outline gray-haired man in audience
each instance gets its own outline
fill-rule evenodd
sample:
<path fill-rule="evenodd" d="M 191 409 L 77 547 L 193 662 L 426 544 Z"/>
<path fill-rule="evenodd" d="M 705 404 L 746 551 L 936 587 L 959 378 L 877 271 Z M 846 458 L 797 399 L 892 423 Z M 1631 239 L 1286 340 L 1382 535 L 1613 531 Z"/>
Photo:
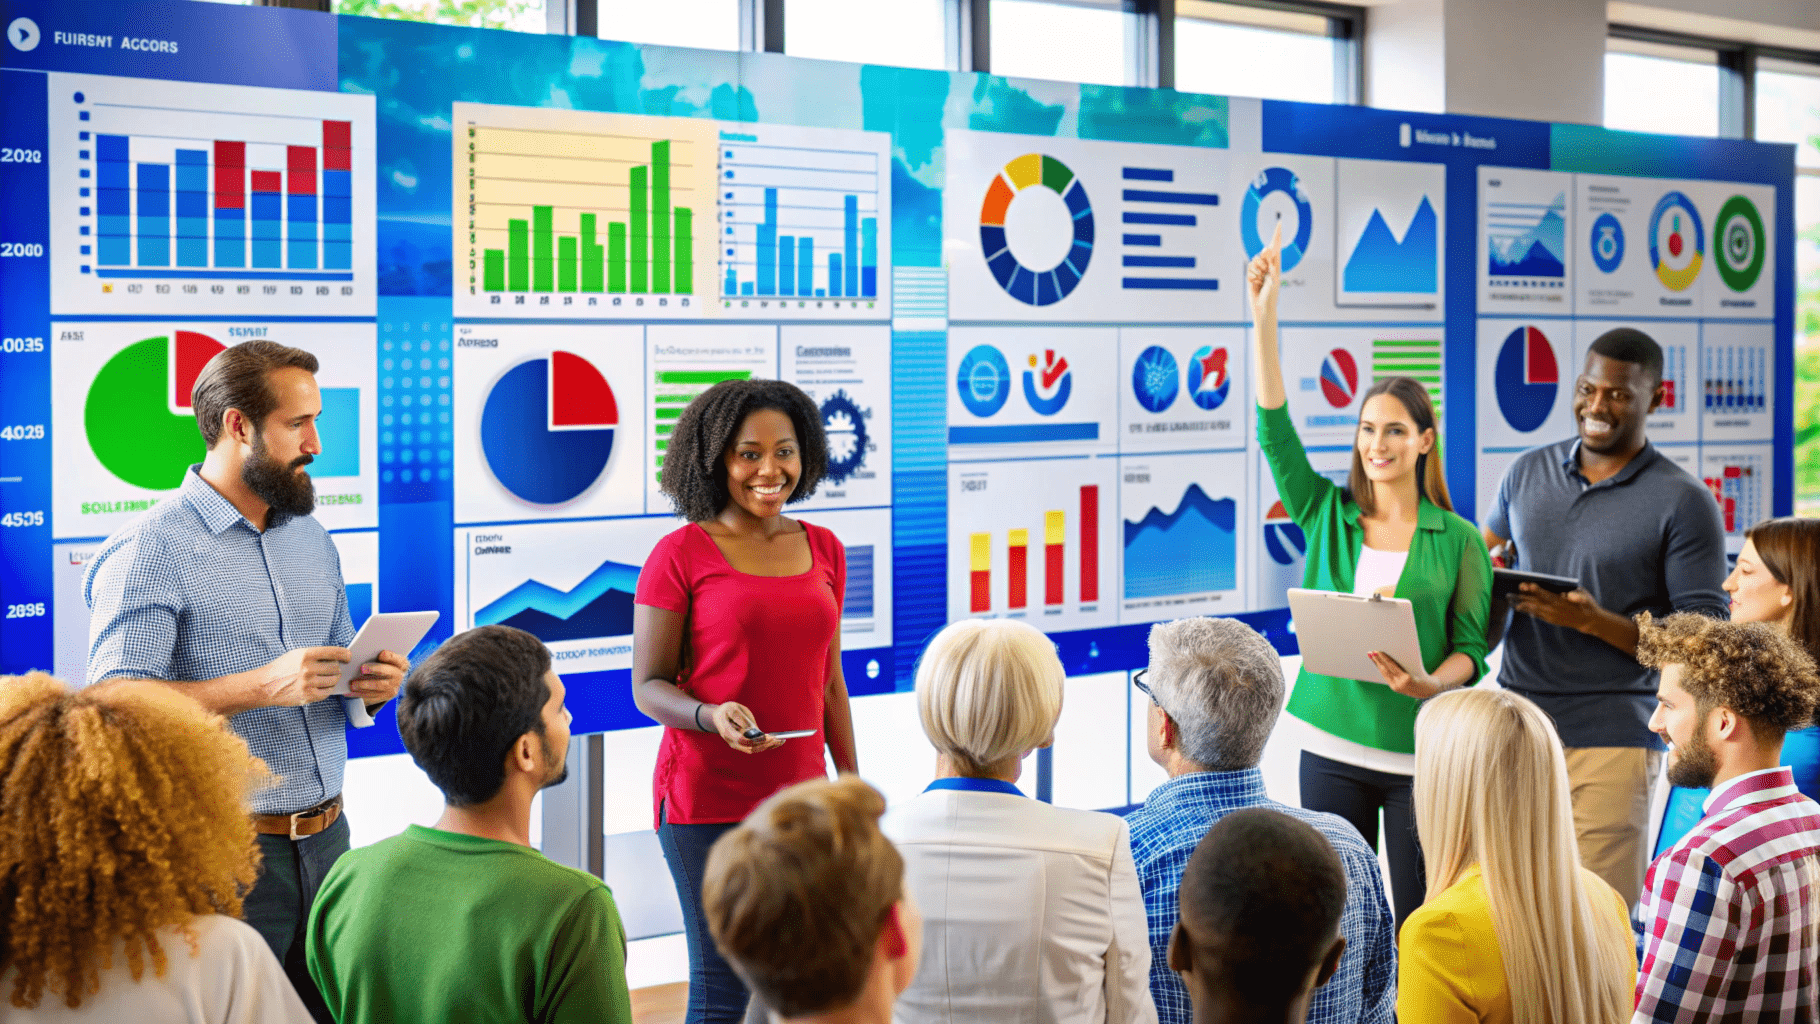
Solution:
<path fill-rule="evenodd" d="M 1152 954 L 1151 988 L 1161 1024 L 1187 1024 L 1192 1015 L 1188 991 L 1169 965 L 1168 944 L 1178 918 L 1178 891 L 1187 862 L 1208 830 L 1225 815 L 1244 808 L 1268 807 L 1309 823 L 1334 847 L 1344 867 L 1348 890 L 1340 929 L 1346 948 L 1333 979 L 1316 990 L 1307 1019 L 1311 1024 L 1389 1024 L 1394 1019 L 1396 960 L 1394 924 L 1377 858 L 1354 827 L 1337 816 L 1279 804 L 1267 798 L 1258 762 L 1286 695 L 1278 652 L 1260 635 L 1235 619 L 1194 618 L 1156 625 L 1149 634 L 1150 665 L 1132 679 L 1150 698 L 1146 736 L 1149 754 L 1170 775 L 1128 819 L 1135 862 L 1146 905 Z"/>

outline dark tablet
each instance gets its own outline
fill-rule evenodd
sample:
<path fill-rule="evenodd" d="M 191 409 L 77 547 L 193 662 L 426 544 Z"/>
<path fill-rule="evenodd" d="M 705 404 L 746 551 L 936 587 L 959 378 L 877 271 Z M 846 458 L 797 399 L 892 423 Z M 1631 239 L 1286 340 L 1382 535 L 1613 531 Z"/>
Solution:
<path fill-rule="evenodd" d="M 1580 584 L 1576 579 L 1554 575 L 1501 568 L 1494 568 L 1493 592 L 1495 596 L 1508 596 L 1518 592 L 1521 583 L 1533 583 L 1544 589 L 1557 594 L 1563 594 L 1578 588 Z"/>

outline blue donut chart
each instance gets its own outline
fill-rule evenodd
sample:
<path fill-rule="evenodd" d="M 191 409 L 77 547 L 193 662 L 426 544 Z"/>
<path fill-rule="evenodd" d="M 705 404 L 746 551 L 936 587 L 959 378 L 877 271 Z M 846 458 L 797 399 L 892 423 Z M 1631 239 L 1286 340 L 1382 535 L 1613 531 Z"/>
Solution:
<path fill-rule="evenodd" d="M 1298 177 L 1286 167 L 1270 167 L 1261 172 L 1248 186 L 1242 203 L 1240 221 L 1241 238 L 1248 259 L 1257 256 L 1269 242 L 1262 236 L 1257 221 L 1263 200 L 1272 193 L 1281 192 L 1290 198 L 1297 210 L 1297 230 L 1293 239 L 1285 240 L 1282 251 L 1282 270 L 1287 273 L 1298 264 L 1307 252 L 1311 240 L 1313 219 L 1311 205 L 1301 191 Z"/>

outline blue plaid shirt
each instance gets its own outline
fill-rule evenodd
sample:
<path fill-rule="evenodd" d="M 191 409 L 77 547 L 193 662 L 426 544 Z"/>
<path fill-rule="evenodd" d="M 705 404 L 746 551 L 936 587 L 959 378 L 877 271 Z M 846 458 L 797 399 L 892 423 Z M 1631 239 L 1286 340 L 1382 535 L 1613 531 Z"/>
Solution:
<path fill-rule="evenodd" d="M 1193 1018 L 1188 992 L 1168 963 L 1167 946 L 1178 917 L 1177 892 L 1188 860 L 1205 833 L 1224 815 L 1244 808 L 1267 807 L 1303 820 L 1318 830 L 1338 852 L 1347 877 L 1348 894 L 1340 928 L 1347 945 L 1334 978 L 1316 991 L 1307 1019 L 1310 1024 L 1390 1024 L 1394 1019 L 1397 968 L 1394 919 L 1387 902 L 1378 860 L 1354 827 L 1336 815 L 1305 810 L 1269 801 L 1258 769 L 1244 771 L 1191 773 L 1167 781 L 1153 790 L 1145 804 L 1127 816 L 1140 886 L 1145 899 L 1152 956 L 1151 989 L 1161 1024 L 1187 1024 Z"/>
<path fill-rule="evenodd" d="M 262 534 L 192 468 L 186 473 L 178 496 L 161 502 L 110 538 L 90 562 L 83 595 L 91 611 L 88 683 L 119 677 L 197 682 L 255 669 L 298 647 L 347 646 L 354 637 L 337 550 L 328 534 L 313 517 L 273 514 Z M 331 698 L 302 707 L 262 707 L 232 716 L 230 725 L 283 781 L 253 797 L 255 812 L 286 815 L 310 807 L 341 792 L 346 755 L 344 700 Z"/>

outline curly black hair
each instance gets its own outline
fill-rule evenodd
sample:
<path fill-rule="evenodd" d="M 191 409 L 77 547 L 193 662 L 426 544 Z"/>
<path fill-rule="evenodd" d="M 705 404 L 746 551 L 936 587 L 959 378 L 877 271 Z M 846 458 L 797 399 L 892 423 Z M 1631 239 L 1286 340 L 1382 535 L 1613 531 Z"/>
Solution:
<path fill-rule="evenodd" d="M 1782 733 L 1810 725 L 1820 698 L 1820 674 L 1804 649 L 1779 628 L 1763 623 L 1728 622 L 1690 613 L 1671 614 L 1656 624 L 1647 612 L 1638 616 L 1639 637 L 1636 659 L 1642 666 L 1658 669 L 1667 664 L 1683 665 L 1682 688 L 1693 696 L 1702 715 L 1716 707 L 1726 707 L 1751 722 L 1757 733 Z"/>
<path fill-rule="evenodd" d="M 678 515 L 694 523 L 717 517 L 730 500 L 723 460 L 747 417 L 754 411 L 772 409 L 785 413 L 792 421 L 800 451 L 801 475 L 786 503 L 795 503 L 811 496 L 826 472 L 829 449 L 819 407 L 800 388 L 784 380 L 726 380 L 704 391 L 685 408 L 670 437 L 660 475 L 660 489 L 674 500 Z"/>

